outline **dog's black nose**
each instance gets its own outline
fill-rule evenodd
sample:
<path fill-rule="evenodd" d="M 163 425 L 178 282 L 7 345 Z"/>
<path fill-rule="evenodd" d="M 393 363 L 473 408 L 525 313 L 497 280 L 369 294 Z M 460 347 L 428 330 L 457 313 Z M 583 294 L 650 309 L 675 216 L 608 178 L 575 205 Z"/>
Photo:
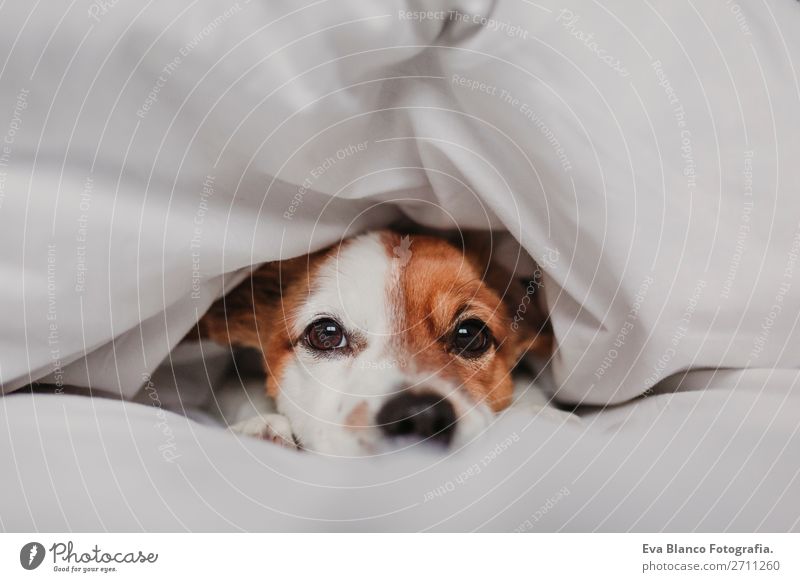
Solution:
<path fill-rule="evenodd" d="M 376 419 L 382 431 L 389 437 L 408 436 L 434 440 L 445 445 L 449 444 L 455 431 L 456 417 L 454 408 L 450 401 L 437 394 L 404 392 L 388 400 L 379 411 Z"/>

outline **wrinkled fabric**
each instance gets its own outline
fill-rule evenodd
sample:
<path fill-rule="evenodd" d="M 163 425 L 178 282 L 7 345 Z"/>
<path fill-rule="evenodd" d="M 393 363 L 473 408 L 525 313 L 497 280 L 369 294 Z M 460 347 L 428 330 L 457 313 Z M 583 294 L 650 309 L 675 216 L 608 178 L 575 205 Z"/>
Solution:
<path fill-rule="evenodd" d="M 800 217 L 800 92 L 798 78 L 800 4 L 781 0 L 757 6 L 610 3 L 606 7 L 582 0 L 557 4 L 501 0 L 494 2 L 273 2 L 64 5 L 4 3 L 0 20 L 0 139 L 4 139 L 0 223 L 4 243 L 0 259 L 0 381 L 7 392 L 33 380 L 105 388 L 131 397 L 212 302 L 253 264 L 303 254 L 355 233 L 406 217 L 431 227 L 496 229 L 512 236 L 540 264 L 558 347 L 552 362 L 560 399 L 591 404 L 623 402 L 646 391 L 663 379 L 689 369 L 797 368 L 800 301 L 795 279 Z"/>
<path fill-rule="evenodd" d="M 584 419 L 582 424 L 512 411 L 500 417 L 472 446 L 444 455 L 419 447 L 376 458 L 330 458 L 291 451 L 249 438 L 238 438 L 161 409 L 159 402 L 135 403 L 77 396 L 12 394 L 0 400 L 0 426 L 7 426 L 9 438 L 0 440 L 0 463 L 13 469 L 0 498 L 0 513 L 5 531 L 570 531 L 770 532 L 797 531 L 800 520 L 800 482 L 796 477 L 800 444 L 795 417 L 799 398 L 725 383 L 711 390 L 656 396 Z M 797 386 L 797 374 L 786 386 Z"/>

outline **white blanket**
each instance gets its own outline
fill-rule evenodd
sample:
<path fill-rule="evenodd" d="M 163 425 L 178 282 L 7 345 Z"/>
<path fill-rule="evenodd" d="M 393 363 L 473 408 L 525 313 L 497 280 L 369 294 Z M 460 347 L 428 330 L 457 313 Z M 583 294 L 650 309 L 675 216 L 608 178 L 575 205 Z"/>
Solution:
<path fill-rule="evenodd" d="M 135 3 L 93 3 L 37 9 L 22 0 L 4 3 L 0 25 L 0 228 L 4 242 L 0 262 L 0 383 L 6 394 L 34 380 L 101 388 L 132 398 L 213 300 L 255 263 L 298 255 L 405 215 L 428 226 L 493 228 L 518 242 L 545 272 L 545 290 L 558 345 L 552 364 L 560 400 L 598 405 L 628 401 L 665 380 L 711 386 L 714 396 L 698 396 L 709 415 L 735 386 L 757 394 L 792 376 L 800 363 L 800 295 L 795 281 L 800 244 L 800 84 L 798 80 L 800 3 L 781 0 L 756 5 L 708 4 L 485 1 L 241 2 L 224 7 L 212 2 L 174 2 L 143 7 Z M 798 454 L 788 420 L 781 430 L 764 423 L 760 435 L 793 460 L 770 469 L 796 471 Z M 527 277 L 531 265 L 511 250 L 507 260 Z M 758 368 L 766 375 L 743 374 L 731 385 L 729 373 Z M 562 433 L 546 441 L 560 450 Z M 721 523 L 739 524 L 732 510 Z"/>
<path fill-rule="evenodd" d="M 155 531 L 473 531 L 784 531 L 800 529 L 800 485 L 797 462 L 800 445 L 796 417 L 800 400 L 779 391 L 761 393 L 738 389 L 731 385 L 718 389 L 650 397 L 638 404 L 571 423 L 548 416 L 513 413 L 503 416 L 473 445 L 446 456 L 417 449 L 379 459 L 331 459 L 299 453 L 202 425 L 163 410 L 155 402 L 146 405 L 65 395 L 12 395 L 0 400 L 0 424 L 10 429 L 0 443 L 0 466 L 6 467 L 0 504 L 0 525 L 4 530 Z"/>

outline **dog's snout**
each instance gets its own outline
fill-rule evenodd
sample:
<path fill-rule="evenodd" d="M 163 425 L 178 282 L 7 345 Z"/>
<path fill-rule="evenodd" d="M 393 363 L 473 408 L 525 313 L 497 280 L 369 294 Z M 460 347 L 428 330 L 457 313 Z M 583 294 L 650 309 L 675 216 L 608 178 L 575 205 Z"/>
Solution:
<path fill-rule="evenodd" d="M 446 445 L 450 443 L 455 431 L 456 419 L 454 407 L 448 399 L 433 393 L 416 393 L 404 392 L 388 400 L 379 411 L 376 419 L 382 431 L 389 437 L 398 437 L 405 436 L 423 439 L 431 439 Z"/>

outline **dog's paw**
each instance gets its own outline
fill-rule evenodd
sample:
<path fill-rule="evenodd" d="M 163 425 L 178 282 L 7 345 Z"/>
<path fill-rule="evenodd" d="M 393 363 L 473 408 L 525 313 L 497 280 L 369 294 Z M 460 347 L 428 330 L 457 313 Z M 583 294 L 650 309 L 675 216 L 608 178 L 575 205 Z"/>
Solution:
<path fill-rule="evenodd" d="M 231 426 L 229 429 L 236 433 L 269 441 L 290 448 L 297 448 L 289 421 L 285 416 L 278 414 L 266 414 L 241 421 Z"/>

